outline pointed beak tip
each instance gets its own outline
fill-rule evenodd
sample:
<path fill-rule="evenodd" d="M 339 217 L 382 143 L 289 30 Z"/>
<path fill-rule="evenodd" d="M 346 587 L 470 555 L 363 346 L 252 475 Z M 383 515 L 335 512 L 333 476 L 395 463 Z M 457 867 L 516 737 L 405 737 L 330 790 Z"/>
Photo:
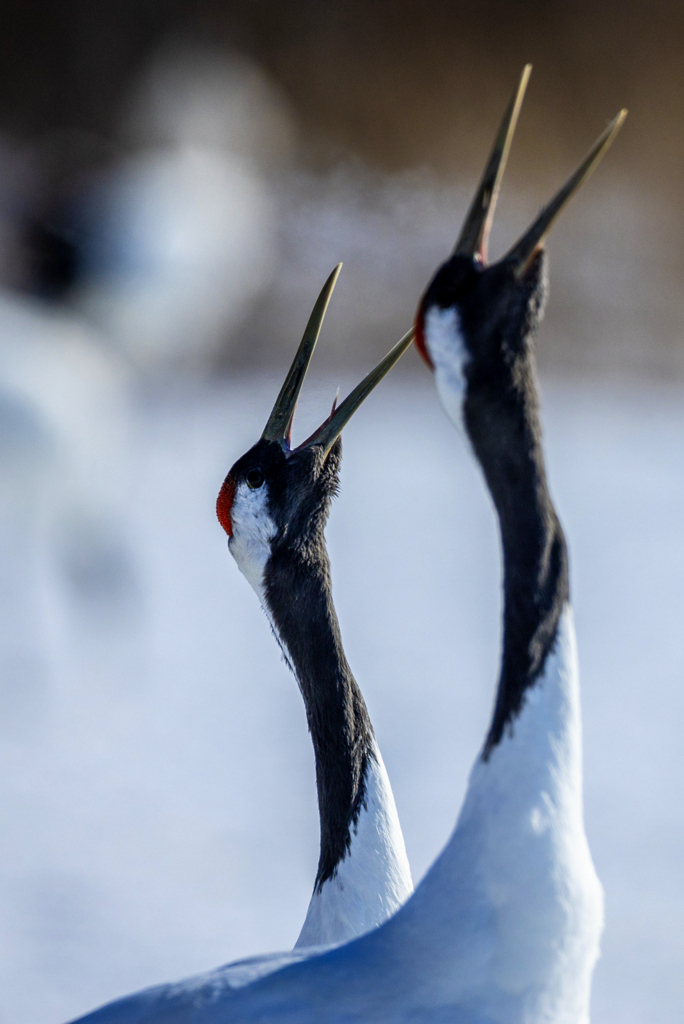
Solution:
<path fill-rule="evenodd" d="M 296 450 L 315 445 L 321 445 L 325 457 L 351 417 L 408 348 L 414 337 L 414 331 L 412 327 L 390 351 L 344 400 L 339 407 L 336 407 L 330 417 L 306 440 Z"/>
<path fill-rule="evenodd" d="M 343 264 L 339 263 L 330 274 L 317 299 L 311 314 L 301 342 L 262 434 L 263 439 L 276 440 L 289 446 L 289 440 L 298 397 L 315 348 L 329 302 Z"/>
<path fill-rule="evenodd" d="M 508 253 L 505 258 L 515 260 L 517 264 L 516 275 L 519 279 L 525 274 L 537 252 L 542 247 L 546 237 L 556 219 L 569 200 L 593 172 L 613 142 L 627 115 L 627 109 L 623 108 L 607 126 L 585 158 L 562 187 L 545 207 L 531 226 Z"/>
<path fill-rule="evenodd" d="M 532 65 L 528 63 L 523 68 L 517 85 L 506 108 L 485 169 L 461 230 L 453 253 L 479 258 L 482 263 L 486 263 L 487 259 L 488 239 L 497 203 L 498 195 L 513 137 L 532 69 Z"/>

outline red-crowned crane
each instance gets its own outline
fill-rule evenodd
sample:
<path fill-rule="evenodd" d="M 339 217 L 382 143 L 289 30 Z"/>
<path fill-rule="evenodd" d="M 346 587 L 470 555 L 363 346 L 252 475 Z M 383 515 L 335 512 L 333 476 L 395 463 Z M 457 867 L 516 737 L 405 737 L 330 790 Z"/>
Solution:
<path fill-rule="evenodd" d="M 294 449 L 289 444 L 297 401 L 340 266 L 331 273 L 316 303 L 300 345 L 260 440 L 233 465 L 221 489 L 217 504 L 218 517 L 229 537 L 229 550 L 259 598 L 303 696 L 315 757 L 320 823 L 320 855 L 312 898 L 296 948 L 349 941 L 382 923 L 397 910 L 413 891 L 407 856 L 392 791 L 362 695 L 345 656 L 333 601 L 329 559 L 323 534 L 331 503 L 339 487 L 342 429 L 356 409 L 411 343 L 411 331 L 306 441 Z"/>
<path fill-rule="evenodd" d="M 591 975 L 598 953 L 603 920 L 602 892 L 592 862 L 583 826 L 581 727 L 576 648 L 569 593 L 567 546 L 547 486 L 542 446 L 533 336 L 542 318 L 545 296 L 543 241 L 556 215 L 600 159 L 624 120 L 623 111 L 606 130 L 573 176 L 502 261 L 486 264 L 486 239 L 503 170 L 529 72 L 527 67 L 507 111 L 485 174 L 453 255 L 437 272 L 421 301 L 417 319 L 418 344 L 435 370 L 438 389 L 451 418 L 462 425 L 492 497 L 501 529 L 504 572 L 504 632 L 500 678 L 491 722 L 472 774 L 452 837 L 410 899 L 389 921 L 355 941 L 325 952 L 231 965 L 187 982 L 155 988 L 115 1003 L 83 1019 L 84 1024 L 379 1024 L 588 1024 Z"/>

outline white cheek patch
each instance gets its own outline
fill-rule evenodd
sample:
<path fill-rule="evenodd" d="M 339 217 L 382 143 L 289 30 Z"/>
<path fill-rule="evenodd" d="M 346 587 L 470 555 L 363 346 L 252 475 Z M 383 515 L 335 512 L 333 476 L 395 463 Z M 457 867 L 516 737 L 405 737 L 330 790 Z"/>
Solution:
<path fill-rule="evenodd" d="M 462 334 L 459 315 L 455 307 L 444 309 L 435 306 L 427 310 L 424 320 L 424 334 L 426 346 L 434 367 L 436 384 L 441 402 L 449 418 L 457 429 L 465 433 L 463 421 L 463 402 L 466 384 L 464 371 L 470 357 Z"/>
<path fill-rule="evenodd" d="M 230 513 L 233 533 L 229 543 L 229 548 L 240 570 L 257 594 L 263 606 L 266 607 L 263 578 L 265 566 L 271 552 L 270 543 L 277 532 L 277 528 L 268 511 L 268 489 L 265 484 L 260 488 L 251 490 L 245 482 L 241 482 L 236 489 Z"/>

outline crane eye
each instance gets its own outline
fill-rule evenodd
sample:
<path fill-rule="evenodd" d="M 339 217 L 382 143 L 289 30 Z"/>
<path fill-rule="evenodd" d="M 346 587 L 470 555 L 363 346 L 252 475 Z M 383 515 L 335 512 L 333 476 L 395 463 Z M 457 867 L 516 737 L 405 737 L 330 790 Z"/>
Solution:
<path fill-rule="evenodd" d="M 246 476 L 246 482 L 251 489 L 259 489 L 263 484 L 265 479 L 261 469 L 256 468 L 249 471 Z"/>

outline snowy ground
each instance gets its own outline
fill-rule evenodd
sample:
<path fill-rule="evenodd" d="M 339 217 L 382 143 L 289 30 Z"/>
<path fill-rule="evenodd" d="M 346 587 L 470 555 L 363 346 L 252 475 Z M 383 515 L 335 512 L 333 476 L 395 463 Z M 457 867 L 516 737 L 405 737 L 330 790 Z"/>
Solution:
<path fill-rule="evenodd" d="M 317 858 L 317 824 L 312 759 L 300 698 L 252 593 L 232 562 L 212 510 L 217 490 L 231 462 L 258 438 L 279 382 L 247 378 L 184 400 L 150 399 L 133 415 L 132 465 L 123 497 L 132 579 L 120 612 L 67 598 L 48 550 L 35 566 L 37 645 L 47 666 L 26 694 L 0 687 L 0 1024 L 57 1024 L 125 991 L 186 975 L 253 952 L 286 948 L 295 941 L 308 900 Z M 593 992 L 596 1024 L 672 1024 L 684 1003 L 684 813 L 681 799 L 684 711 L 684 394 L 673 389 L 548 384 L 544 407 L 551 481 L 571 545 L 573 585 L 583 678 L 587 830 L 607 896 L 607 928 Z M 395 792 L 415 878 L 419 879 L 448 836 L 487 721 L 496 674 L 500 611 L 498 551 L 494 520 L 481 480 L 437 404 L 428 376 L 386 381 L 346 430 L 342 488 L 328 530 L 338 611 L 349 658 L 368 702 Z M 332 388 L 310 385 L 299 426 L 301 433 L 328 406 Z"/>

